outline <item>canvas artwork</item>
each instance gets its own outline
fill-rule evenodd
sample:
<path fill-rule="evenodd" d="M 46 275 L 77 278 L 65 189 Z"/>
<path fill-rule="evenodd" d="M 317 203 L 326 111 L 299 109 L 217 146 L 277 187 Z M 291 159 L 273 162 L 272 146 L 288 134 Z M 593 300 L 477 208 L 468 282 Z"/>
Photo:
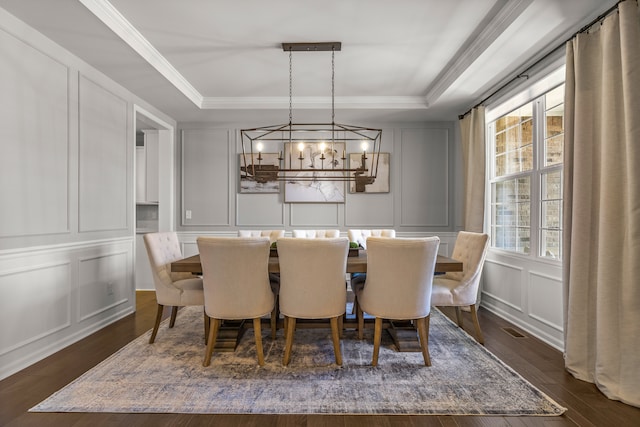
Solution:
<path fill-rule="evenodd" d="M 288 142 L 284 146 L 285 168 L 298 168 L 304 171 L 292 173 L 292 179 L 285 181 L 285 203 L 345 203 L 345 181 L 336 181 L 317 179 L 321 177 L 329 177 L 334 176 L 338 178 L 342 177 L 342 173 L 329 171 L 332 168 L 341 169 L 345 167 L 343 159 L 345 143 L 326 144 L 326 148 L 322 152 L 320 143 L 303 143 L 302 151 L 295 143 L 292 148 Z M 302 178 L 296 181 L 295 177 Z M 303 159 L 299 160 L 301 154 Z M 324 160 L 321 159 L 324 153 Z"/>
<path fill-rule="evenodd" d="M 365 163 L 368 172 L 361 176 L 356 176 L 356 181 L 349 181 L 349 193 L 388 193 L 390 190 L 390 153 L 367 153 Z M 352 169 L 358 168 L 362 166 L 362 153 L 349 153 L 349 167 Z M 377 161 L 377 174 L 375 180 L 370 183 L 367 178 L 373 166 L 374 169 Z M 357 172 L 352 172 L 353 176 Z"/>
<path fill-rule="evenodd" d="M 246 168 L 242 153 L 239 156 L 240 186 L 239 193 L 278 193 L 280 190 L 280 183 L 277 178 L 277 174 L 280 162 L 278 158 L 278 153 L 261 153 L 262 160 L 258 161 L 254 153 L 255 169 L 251 165 L 250 155 L 246 154 Z M 262 173 L 254 173 L 259 171 Z"/>

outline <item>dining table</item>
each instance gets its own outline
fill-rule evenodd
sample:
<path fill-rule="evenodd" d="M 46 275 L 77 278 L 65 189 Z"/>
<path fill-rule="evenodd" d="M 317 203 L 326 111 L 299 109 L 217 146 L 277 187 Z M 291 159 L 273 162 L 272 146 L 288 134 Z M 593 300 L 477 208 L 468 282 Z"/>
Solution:
<path fill-rule="evenodd" d="M 194 274 L 202 274 L 202 269 L 200 255 L 196 254 L 173 262 L 171 264 L 171 272 L 188 272 Z M 356 255 L 347 257 L 347 262 L 346 273 L 366 273 L 367 269 L 367 259 L 366 250 L 360 249 Z M 463 264 L 461 261 L 448 257 L 442 255 L 438 255 L 436 260 L 435 273 L 458 272 L 463 270 Z M 268 270 L 271 273 L 280 273 L 278 256 L 270 256 Z"/>
<path fill-rule="evenodd" d="M 390 335 L 398 351 L 421 351 L 416 332 L 415 326 L 412 322 L 387 320 L 383 327 Z M 234 351 L 244 331 L 244 322 L 233 321 L 222 323 L 214 351 Z M 200 255 L 196 254 L 172 262 L 170 267 L 172 272 L 186 272 L 198 275 L 202 274 Z M 366 250 L 351 251 L 347 259 L 346 273 L 367 273 L 367 257 Z M 463 271 L 463 262 L 443 255 L 438 255 L 435 267 L 435 274 Z M 272 251 L 269 261 L 268 268 L 269 273 L 280 273 L 277 251 Z M 345 313 L 342 322 L 343 328 L 354 328 L 358 325 L 353 313 Z M 322 322 L 306 319 L 296 323 L 296 327 L 322 327 Z M 373 325 L 368 325 L 373 319 L 365 319 L 365 328 Z M 278 321 L 280 329 L 282 322 Z"/>

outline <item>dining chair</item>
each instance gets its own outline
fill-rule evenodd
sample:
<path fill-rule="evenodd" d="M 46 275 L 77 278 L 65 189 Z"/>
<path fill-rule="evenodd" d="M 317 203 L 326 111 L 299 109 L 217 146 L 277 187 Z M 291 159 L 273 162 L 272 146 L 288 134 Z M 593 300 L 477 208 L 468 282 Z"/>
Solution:
<path fill-rule="evenodd" d="M 431 363 L 428 348 L 428 340 L 432 284 L 440 239 L 436 237 L 401 239 L 370 237 L 367 244 L 367 276 L 365 282 L 356 284 L 354 290 L 356 297 L 355 302 L 358 324 L 358 336 L 362 340 L 364 323 L 364 312 L 375 317 L 374 330 L 374 345 L 372 366 L 377 366 L 382 330 L 382 320 L 412 320 L 417 327 L 420 344 L 425 365 L 430 367 Z"/>
<path fill-rule="evenodd" d="M 238 230 L 238 237 L 269 237 L 270 244 L 277 242 L 277 240 L 285 235 L 285 230 Z M 277 328 L 277 323 L 279 316 L 279 306 L 278 295 L 276 295 L 276 299 L 274 311 L 271 317 L 271 333 L 272 339 L 276 340 Z M 269 277 L 272 282 L 278 282 L 279 284 L 280 277 L 279 273 L 269 273 Z"/>
<path fill-rule="evenodd" d="M 320 229 L 316 230 L 293 230 L 291 235 L 295 238 L 336 238 L 340 237 L 340 231 L 336 229 Z"/>
<path fill-rule="evenodd" d="M 393 229 L 349 229 L 348 232 L 349 241 L 358 243 L 362 248 L 367 249 L 367 245 L 366 240 L 369 237 L 381 237 L 396 238 L 396 231 Z"/>
<path fill-rule="evenodd" d="M 269 280 L 268 267 L 270 242 L 268 237 L 244 238 L 222 237 L 199 237 L 197 241 L 203 272 L 204 296 L 205 313 L 211 324 L 203 366 L 209 366 L 218 331 L 223 320 L 238 320 L 253 319 L 253 325 L 258 362 L 260 366 L 264 366 L 264 357 L 261 332 L 261 317 L 273 312 L 275 305 L 275 296 L 278 292 L 278 284 Z"/>
<path fill-rule="evenodd" d="M 478 320 L 476 306 L 481 276 L 489 243 L 489 235 L 482 233 L 459 231 L 451 257 L 463 262 L 463 272 L 448 272 L 434 278 L 431 301 L 433 306 L 455 306 L 458 327 L 463 327 L 463 321 L 461 311 L 461 307 L 468 307 L 473 321 L 477 336 L 477 340 L 480 344 L 484 344 L 484 338 Z"/>
<path fill-rule="evenodd" d="M 161 322 L 164 306 L 172 307 L 169 329 L 175 324 L 178 307 L 189 306 L 204 306 L 203 280 L 189 273 L 183 273 L 171 272 L 170 266 L 172 262 L 183 258 L 178 238 L 176 232 L 158 232 L 144 234 L 143 239 L 150 264 L 155 288 L 157 304 L 157 313 L 149 344 L 154 342 Z M 208 329 L 208 323 L 205 316 L 205 340 L 207 339 Z"/>
<path fill-rule="evenodd" d="M 269 237 L 270 243 L 276 242 L 279 238 L 284 237 L 286 231 L 282 230 L 238 230 L 238 237 Z"/>
<path fill-rule="evenodd" d="M 345 279 L 348 250 L 348 241 L 346 237 L 316 239 L 306 238 L 285 238 L 278 240 L 278 248 L 281 280 L 280 287 L 280 310 L 285 319 L 285 334 L 286 338 L 283 365 L 289 365 L 297 319 L 330 319 L 336 365 L 342 365 L 342 358 L 340 348 L 340 320 L 345 313 L 346 301 Z"/>

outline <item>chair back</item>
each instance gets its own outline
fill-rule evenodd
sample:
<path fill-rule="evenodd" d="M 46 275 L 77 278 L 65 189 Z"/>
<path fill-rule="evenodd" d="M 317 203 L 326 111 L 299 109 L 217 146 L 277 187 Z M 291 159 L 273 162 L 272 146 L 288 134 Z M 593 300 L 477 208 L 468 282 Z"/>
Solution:
<path fill-rule="evenodd" d="M 284 237 L 284 230 L 238 230 L 238 237 L 269 237 L 270 243 L 276 242 L 279 238 Z"/>
<path fill-rule="evenodd" d="M 278 240 L 278 252 L 280 268 L 280 287 L 279 306 L 281 313 L 289 317 L 313 319 L 337 317 L 345 313 L 346 305 L 346 286 L 345 279 L 348 249 L 348 241 L 347 237 L 318 239 L 290 238 L 284 238 Z"/>
<path fill-rule="evenodd" d="M 455 259 L 463 262 L 463 272 L 448 272 L 440 278 L 458 281 L 457 289 L 453 292 L 458 303 L 467 304 L 475 304 L 477 297 L 477 293 L 487 251 L 489 246 L 489 235 L 482 233 L 460 231 L 457 237 L 451 257 Z"/>
<path fill-rule="evenodd" d="M 211 318 L 234 320 L 260 317 L 270 313 L 274 306 L 274 296 L 270 286 L 268 269 L 270 241 L 267 237 L 246 238 L 222 237 L 199 237 L 197 241 L 203 271 L 204 299 L 206 314 Z"/>
<path fill-rule="evenodd" d="M 176 232 L 158 232 L 144 234 L 143 239 L 149 260 L 156 291 L 156 296 L 158 304 L 167 305 L 173 305 L 180 301 L 180 290 L 171 284 L 175 281 L 192 278 L 193 276 L 189 273 L 179 273 L 171 272 L 170 267 L 171 262 L 184 258 L 183 257 L 178 238 Z"/>
<path fill-rule="evenodd" d="M 365 285 L 359 297 L 360 305 L 369 313 L 377 317 L 402 320 L 423 318 L 430 314 L 432 284 L 440 239 L 436 237 L 401 239 L 370 237 L 368 241 L 367 256 L 367 275 Z"/>
<path fill-rule="evenodd" d="M 293 230 L 291 235 L 295 238 L 306 238 L 310 239 L 315 238 L 336 238 L 340 237 L 340 231 L 336 229 L 320 229 L 318 230 Z"/>
<path fill-rule="evenodd" d="M 370 230 L 366 229 L 349 229 L 348 232 L 349 242 L 356 242 L 365 249 L 367 249 L 367 245 L 366 240 L 369 237 L 381 237 L 394 238 L 396 237 L 396 233 L 394 229 L 374 229 Z"/>

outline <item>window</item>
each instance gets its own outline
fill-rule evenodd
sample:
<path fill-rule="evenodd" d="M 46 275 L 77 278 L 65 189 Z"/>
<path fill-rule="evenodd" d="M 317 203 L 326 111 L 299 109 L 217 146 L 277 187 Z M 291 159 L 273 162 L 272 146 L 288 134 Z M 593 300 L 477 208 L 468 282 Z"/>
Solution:
<path fill-rule="evenodd" d="M 562 175 L 564 124 L 564 84 L 551 90 L 490 122 L 488 126 L 488 139 L 491 151 L 490 205 L 491 209 L 490 224 L 492 247 L 523 254 L 559 260 L 562 255 Z"/>

